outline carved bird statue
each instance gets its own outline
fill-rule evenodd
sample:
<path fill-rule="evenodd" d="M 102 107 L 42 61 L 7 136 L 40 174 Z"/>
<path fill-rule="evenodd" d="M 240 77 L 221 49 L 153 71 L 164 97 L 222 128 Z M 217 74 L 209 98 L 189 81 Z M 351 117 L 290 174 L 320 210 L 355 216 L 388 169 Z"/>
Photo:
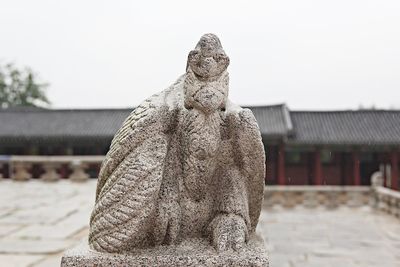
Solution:
<path fill-rule="evenodd" d="M 213 34 L 205 34 L 201 38 L 194 50 L 189 53 L 186 71 L 174 84 L 160 93 L 152 96 L 132 111 L 116 134 L 101 168 L 97 186 L 96 201 L 90 222 L 89 244 L 92 249 L 103 252 L 125 252 L 160 245 L 172 245 L 187 240 L 199 238 L 208 240 L 217 251 L 238 250 L 246 245 L 248 238 L 255 230 L 260 213 L 263 196 L 265 169 L 265 155 L 260 133 L 255 117 L 249 109 L 243 109 L 228 100 L 229 78 L 227 70 L 230 61 L 223 49 L 217 36 Z"/>

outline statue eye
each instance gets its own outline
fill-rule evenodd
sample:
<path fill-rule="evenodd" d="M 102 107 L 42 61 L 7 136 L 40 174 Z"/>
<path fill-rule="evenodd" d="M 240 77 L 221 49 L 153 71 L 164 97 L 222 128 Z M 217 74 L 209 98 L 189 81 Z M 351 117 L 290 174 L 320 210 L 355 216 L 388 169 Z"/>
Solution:
<path fill-rule="evenodd" d="M 218 54 L 214 55 L 213 59 L 217 61 L 217 62 L 224 58 L 226 58 L 225 54 L 221 53 L 216 53 Z"/>
<path fill-rule="evenodd" d="M 193 50 L 189 52 L 189 58 L 191 59 L 196 58 L 199 54 L 200 52 L 197 50 Z"/>

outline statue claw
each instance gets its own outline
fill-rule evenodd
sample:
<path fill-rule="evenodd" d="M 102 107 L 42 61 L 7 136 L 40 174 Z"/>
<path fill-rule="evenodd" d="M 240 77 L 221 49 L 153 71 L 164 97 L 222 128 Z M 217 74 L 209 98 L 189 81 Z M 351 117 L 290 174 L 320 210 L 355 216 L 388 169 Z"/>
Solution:
<path fill-rule="evenodd" d="M 214 219 L 210 225 L 211 229 L 211 233 L 213 244 L 216 250 L 220 252 L 231 250 L 238 251 L 242 250 L 246 242 L 248 233 L 247 232 L 247 227 L 244 220 L 241 216 L 234 214 L 221 214 Z"/>

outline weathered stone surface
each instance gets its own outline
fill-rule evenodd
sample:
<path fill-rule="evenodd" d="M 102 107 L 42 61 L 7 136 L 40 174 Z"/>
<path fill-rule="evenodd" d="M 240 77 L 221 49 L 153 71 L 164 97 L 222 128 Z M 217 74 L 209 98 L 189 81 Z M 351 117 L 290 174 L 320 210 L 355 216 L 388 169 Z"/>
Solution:
<path fill-rule="evenodd" d="M 207 33 L 200 40 L 194 50 L 189 53 L 186 73 L 182 76 L 169 88 L 149 98 L 133 111 L 116 134 L 100 171 L 95 204 L 90 223 L 89 245 L 93 250 L 111 253 L 126 253 L 136 249 L 165 245 L 179 244 L 193 238 L 202 238 L 211 244 L 217 251 L 240 250 L 245 247 L 249 236 L 255 231 L 262 206 L 265 170 L 265 154 L 258 125 L 251 111 L 235 105 L 228 100 L 229 76 L 226 70 L 229 64 L 229 58 L 225 53 L 217 36 Z"/>
<path fill-rule="evenodd" d="M 133 267 L 140 266 L 166 267 L 173 266 L 177 267 L 196 266 L 234 266 L 241 267 L 248 266 L 257 267 L 268 266 L 268 261 L 266 252 L 262 238 L 258 236 L 252 236 L 249 241 L 247 246 L 239 251 L 227 251 L 218 253 L 205 239 L 186 240 L 178 245 L 156 247 L 154 248 L 134 250 L 129 253 L 122 254 L 100 253 L 92 250 L 86 245 L 82 245 L 74 249 L 67 252 L 63 257 L 61 267 L 74 267 L 78 266 L 97 267 L 113 266 L 117 267 L 122 266 L 129 266 Z"/>
<path fill-rule="evenodd" d="M 262 240 L 251 239 L 255 232 L 262 206 L 265 171 L 265 155 L 260 132 L 254 116 L 249 109 L 243 109 L 228 101 L 229 76 L 226 70 L 229 64 L 229 58 L 225 53 L 217 36 L 205 33 L 188 57 L 186 73 L 167 89 L 147 99 L 132 112 L 115 135 L 99 174 L 95 205 L 90 220 L 89 247 L 98 253 L 85 253 L 78 257 L 66 257 L 63 262 L 64 266 L 139 266 L 143 265 L 162 266 L 268 266 Z M 140 255 L 131 256 L 140 249 Z"/>

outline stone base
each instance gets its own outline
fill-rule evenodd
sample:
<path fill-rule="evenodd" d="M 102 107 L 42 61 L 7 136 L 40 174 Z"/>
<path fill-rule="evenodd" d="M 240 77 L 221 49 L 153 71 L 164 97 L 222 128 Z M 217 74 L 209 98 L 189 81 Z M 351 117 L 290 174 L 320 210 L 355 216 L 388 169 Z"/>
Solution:
<path fill-rule="evenodd" d="M 229 252 L 217 253 L 207 240 L 203 240 L 197 239 L 184 242 L 177 246 L 164 246 L 148 249 L 138 250 L 128 254 L 118 254 L 100 253 L 89 249 L 88 245 L 82 245 L 66 252 L 61 261 L 61 267 L 89 267 L 130 266 L 134 267 L 139 266 L 146 266 L 165 267 L 174 266 L 178 267 L 197 266 L 202 266 L 209 267 L 213 266 L 260 267 L 268 267 L 269 265 L 266 250 L 262 238 L 255 234 L 249 241 L 246 247 L 242 250 L 238 252 L 230 251 Z"/>

